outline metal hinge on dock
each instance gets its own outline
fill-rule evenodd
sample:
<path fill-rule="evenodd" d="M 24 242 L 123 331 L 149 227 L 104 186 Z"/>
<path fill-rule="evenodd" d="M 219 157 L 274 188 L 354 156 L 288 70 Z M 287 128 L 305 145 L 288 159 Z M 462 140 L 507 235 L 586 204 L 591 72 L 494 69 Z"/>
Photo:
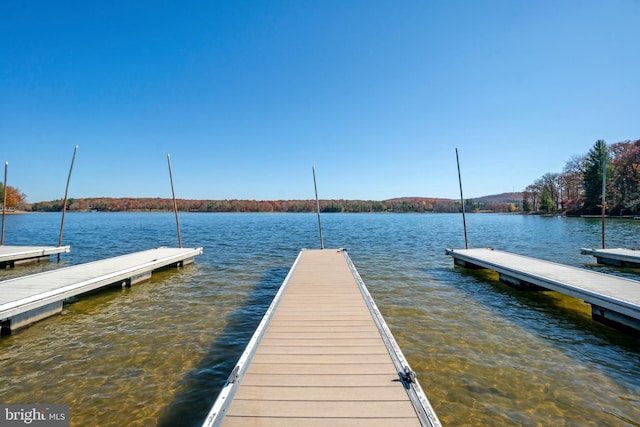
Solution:
<path fill-rule="evenodd" d="M 237 380 L 239 375 L 239 371 L 240 367 L 238 366 L 236 366 L 229 376 L 228 381 L 228 383 L 235 383 Z"/>
<path fill-rule="evenodd" d="M 404 366 L 404 371 L 400 373 L 400 375 L 403 381 L 409 384 L 417 383 L 416 382 L 416 375 L 414 371 L 412 370 L 407 366 Z"/>

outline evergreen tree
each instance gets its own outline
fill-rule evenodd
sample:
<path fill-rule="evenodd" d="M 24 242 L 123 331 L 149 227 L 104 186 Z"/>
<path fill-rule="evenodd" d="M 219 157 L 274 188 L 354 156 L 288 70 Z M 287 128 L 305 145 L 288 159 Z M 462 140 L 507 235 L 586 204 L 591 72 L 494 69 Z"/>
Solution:
<path fill-rule="evenodd" d="M 598 140 L 588 153 L 585 161 L 584 168 L 583 183 L 585 198 L 584 208 L 591 211 L 601 205 L 602 199 L 603 165 L 606 165 L 606 174 L 607 188 L 609 183 L 613 178 L 613 167 L 611 164 L 608 146 L 604 140 Z"/>
<path fill-rule="evenodd" d="M 554 206 L 553 198 L 551 193 L 548 188 L 544 187 L 541 194 L 540 205 L 540 209 L 545 211 L 548 212 L 552 210 Z"/>

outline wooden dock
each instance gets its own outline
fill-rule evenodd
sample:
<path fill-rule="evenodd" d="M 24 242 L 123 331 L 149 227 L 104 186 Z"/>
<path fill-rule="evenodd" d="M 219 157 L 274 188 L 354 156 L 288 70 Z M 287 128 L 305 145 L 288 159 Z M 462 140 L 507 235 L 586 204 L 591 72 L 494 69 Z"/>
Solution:
<path fill-rule="evenodd" d="M 202 248 L 158 248 L 149 250 L 26 276 L 0 282 L 0 330 L 2 335 L 7 335 L 18 329 L 34 322 L 61 312 L 65 299 L 111 285 L 128 286 L 149 279 L 153 271 L 170 266 L 182 266 L 193 262 L 195 256 L 202 253 Z"/>
<path fill-rule="evenodd" d="M 344 249 L 302 250 L 207 416 L 203 426 L 300 426 L 441 426 L 437 417 L 349 257 Z"/>
<path fill-rule="evenodd" d="M 640 251 L 632 249 L 617 248 L 607 249 L 595 249 L 581 248 L 581 254 L 594 256 L 599 264 L 610 265 L 620 267 L 640 268 Z"/>
<path fill-rule="evenodd" d="M 48 261 L 50 255 L 70 252 L 70 246 L 0 246 L 0 268 L 4 268 L 15 267 L 16 265 L 37 262 Z"/>
<path fill-rule="evenodd" d="M 501 281 L 523 288 L 538 287 L 559 292 L 583 300 L 592 305 L 592 316 L 595 320 L 640 331 L 640 282 L 584 269 L 487 248 L 476 249 L 446 249 L 445 254 L 452 256 L 456 265 L 472 268 L 486 268 L 498 272 Z"/>

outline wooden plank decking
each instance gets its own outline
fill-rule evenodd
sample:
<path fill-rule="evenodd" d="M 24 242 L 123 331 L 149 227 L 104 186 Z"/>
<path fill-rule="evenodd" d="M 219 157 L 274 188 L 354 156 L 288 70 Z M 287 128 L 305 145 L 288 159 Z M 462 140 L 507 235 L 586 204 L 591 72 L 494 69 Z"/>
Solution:
<path fill-rule="evenodd" d="M 26 263 L 44 261 L 48 260 L 49 256 L 53 254 L 66 253 L 70 252 L 70 246 L 0 246 L 0 268 L 13 267 L 16 265 Z"/>
<path fill-rule="evenodd" d="M 419 425 L 440 426 L 439 421 L 408 365 L 353 265 L 345 251 L 325 249 L 321 250 L 305 250 L 301 252 L 257 330 L 213 406 L 203 425 L 246 426 L 299 426 L 404 426 Z"/>
<path fill-rule="evenodd" d="M 485 268 L 497 271 L 501 280 L 519 286 L 527 286 L 531 284 L 562 293 L 585 301 L 591 305 L 594 319 L 640 330 L 640 282 L 589 270 L 487 248 L 475 249 L 446 249 L 445 253 L 453 257 L 457 265 L 474 268 Z"/>
<path fill-rule="evenodd" d="M 621 267 L 625 267 L 640 268 L 640 251 L 632 249 L 617 248 L 607 249 L 594 249 L 582 248 L 580 252 L 584 255 L 591 255 L 596 257 L 598 263 L 601 264 L 611 265 Z"/>
<path fill-rule="evenodd" d="M 159 248 L 40 273 L 0 282 L 0 318 L 1 334 L 6 335 L 17 329 L 60 312 L 65 299 L 114 284 L 119 284 L 128 286 L 149 279 L 154 270 L 173 265 L 183 265 L 193 262 L 195 256 L 202 253 L 202 248 Z"/>

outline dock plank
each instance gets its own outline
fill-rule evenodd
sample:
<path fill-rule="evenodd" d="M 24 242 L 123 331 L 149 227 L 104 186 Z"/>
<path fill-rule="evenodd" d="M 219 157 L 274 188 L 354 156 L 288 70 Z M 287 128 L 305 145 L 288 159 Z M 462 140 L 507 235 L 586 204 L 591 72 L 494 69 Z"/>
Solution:
<path fill-rule="evenodd" d="M 234 412 L 236 417 L 256 416 L 256 412 L 260 414 L 262 418 L 278 417 L 283 418 L 291 417 L 312 418 L 346 418 L 353 419 L 362 418 L 369 419 L 373 418 L 387 419 L 404 418 L 406 426 L 420 425 L 415 415 L 411 415 L 413 408 L 408 400 L 402 401 L 384 401 L 380 400 L 368 401 L 350 400 L 346 401 L 324 400 L 308 400 L 304 401 L 294 400 L 256 400 L 237 398 L 234 402 Z M 291 425 L 285 422 L 281 425 Z M 234 418 L 228 414 L 228 418 Z"/>
<path fill-rule="evenodd" d="M 253 426 L 270 427 L 293 426 L 316 427 L 334 427 L 338 426 L 361 427 L 401 427 L 412 426 L 409 422 L 414 420 L 403 418 L 340 418 L 336 417 L 330 418 L 305 418 L 285 417 L 281 418 L 277 417 L 268 418 L 248 417 L 236 417 L 225 422 L 225 427 L 242 427 Z"/>
<path fill-rule="evenodd" d="M 352 401 L 369 400 L 392 401 L 402 401 L 406 400 L 406 393 L 401 389 L 397 387 L 369 385 L 364 385 L 360 384 L 353 386 L 346 385 L 336 386 L 315 387 L 301 386 L 291 386 L 275 388 L 273 387 L 253 386 L 247 387 L 245 383 L 246 390 L 244 396 L 249 400 L 271 400 L 308 401 L 314 399 L 320 399 L 327 402 L 336 401 Z"/>

